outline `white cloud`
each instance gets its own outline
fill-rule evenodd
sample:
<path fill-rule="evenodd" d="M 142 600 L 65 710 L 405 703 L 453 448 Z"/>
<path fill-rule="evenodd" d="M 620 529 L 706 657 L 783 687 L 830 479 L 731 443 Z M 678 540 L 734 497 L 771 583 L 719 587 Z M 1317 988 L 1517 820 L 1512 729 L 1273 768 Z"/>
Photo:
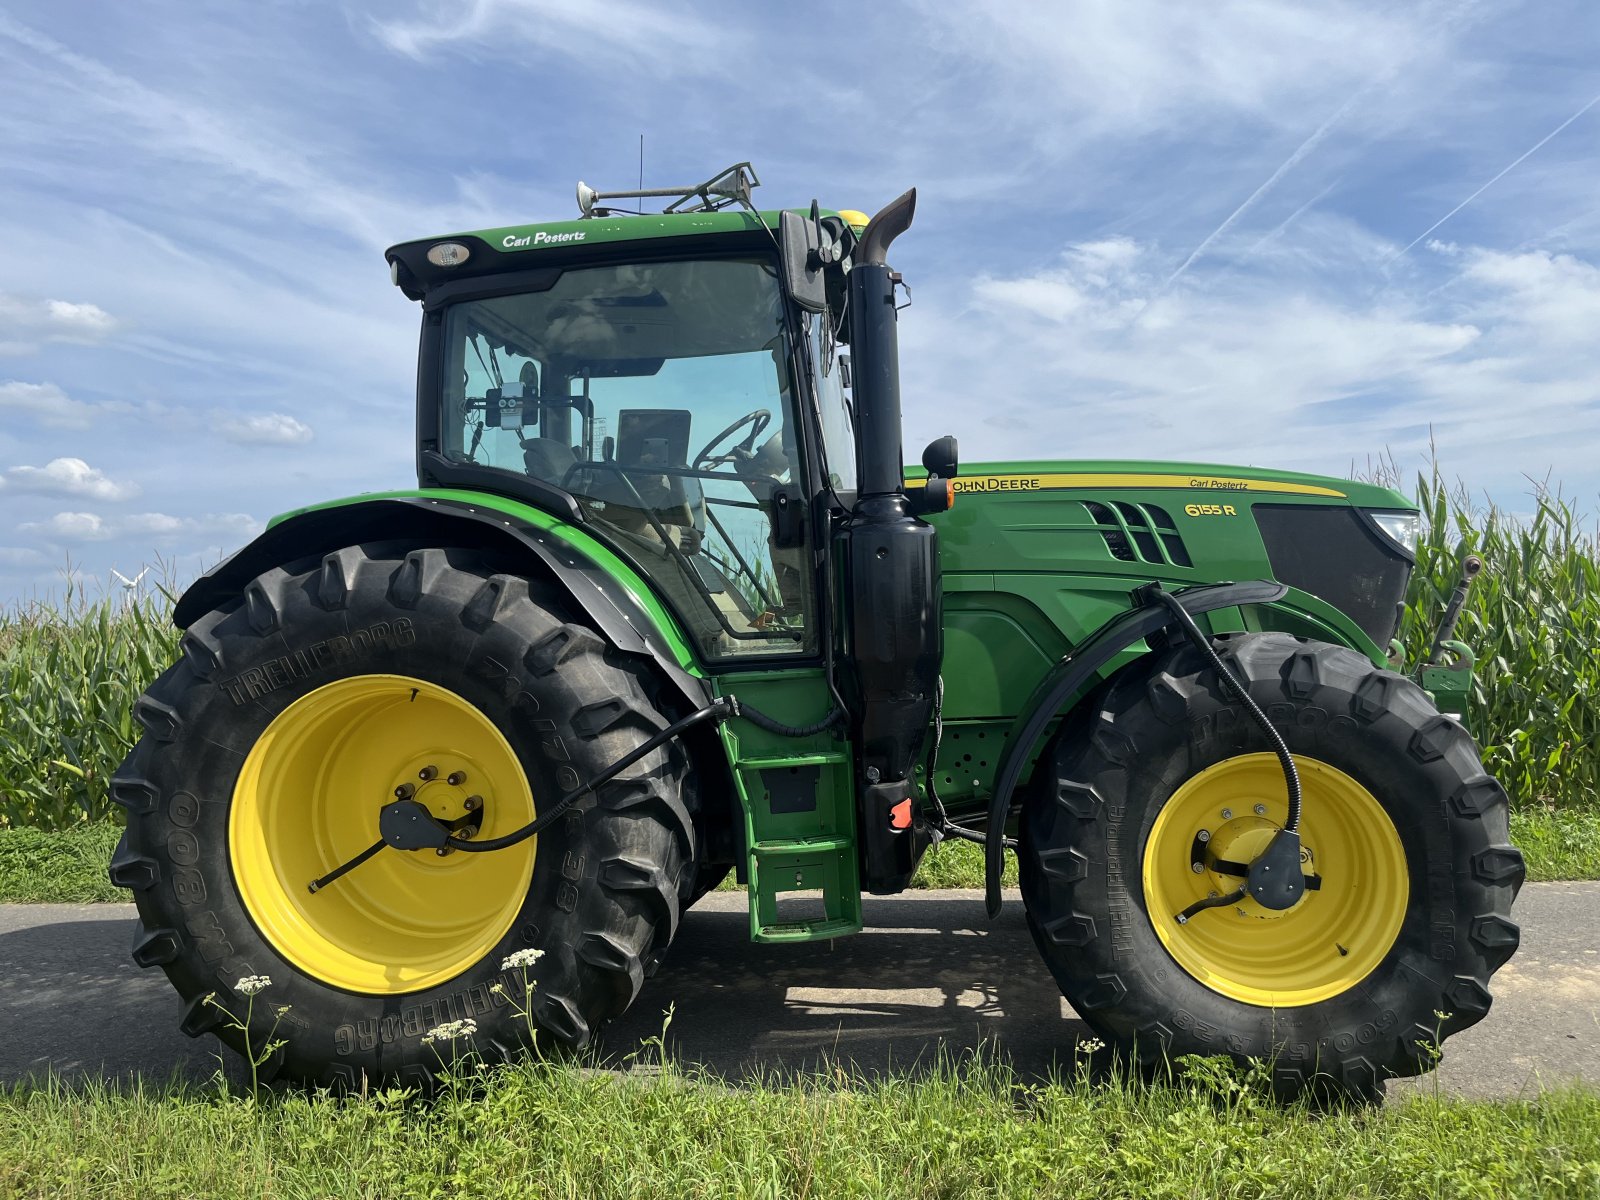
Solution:
<path fill-rule="evenodd" d="M 115 501 L 127 499 L 137 494 L 138 490 L 134 485 L 115 482 L 98 469 L 90 467 L 83 459 L 69 457 L 55 458 L 41 468 L 23 465 L 0 472 L 0 485 L 20 491 L 79 496 L 100 500 Z"/>
<path fill-rule="evenodd" d="M 95 304 L 55 300 L 32 301 L 0 292 L 0 356 L 12 356 L 32 353 L 48 342 L 92 343 L 101 340 L 117 327 L 116 319 Z"/>
<path fill-rule="evenodd" d="M 1446 466 L 1482 487 L 1514 486 L 1522 474 L 1587 479 L 1600 446 L 1600 345 L 1592 336 L 1600 317 L 1600 266 L 1577 257 L 1459 247 L 1430 264 L 1451 273 L 1446 284 L 1375 291 L 1324 277 L 1327 227 L 1313 226 L 1310 244 L 1275 246 L 1271 270 L 1211 269 L 1163 292 L 1173 258 L 1153 245 L 1122 240 L 1072 245 L 1048 269 L 977 279 L 964 309 L 911 310 L 903 333 L 909 394 L 932 399 L 908 407 L 908 444 L 956 428 L 974 458 L 1128 456 L 1267 463 L 1338 472 L 1388 447 L 1406 454 L 1425 451 L 1431 433 Z M 1007 399 L 976 422 L 971 397 L 949 392 L 950 379 L 976 380 L 980 394 Z"/>
<path fill-rule="evenodd" d="M 62 541 L 103 541 L 114 538 L 126 542 L 169 544 L 175 540 L 217 536 L 245 538 L 259 531 L 262 523 L 247 514 L 228 513 L 181 517 L 159 512 L 137 513 L 109 520 L 90 512 L 58 512 L 45 521 L 25 523 L 18 527 L 23 531 Z"/>
<path fill-rule="evenodd" d="M 0 546 L 0 566 L 23 567 L 43 565 L 47 561 L 45 555 L 35 548 L 27 547 Z"/>
<path fill-rule="evenodd" d="M 280 413 L 269 413 L 261 415 L 242 417 L 225 422 L 219 428 L 220 435 L 230 442 L 249 445 L 301 445 L 312 441 L 313 429 L 292 416 Z"/>
<path fill-rule="evenodd" d="M 670 10 L 635 0 L 612 0 L 602 6 L 583 0 L 449 0 L 427 0 L 410 19 L 374 20 L 372 26 L 379 39 L 396 52 L 419 60 L 440 47 L 465 47 L 525 55 L 529 46 L 563 53 L 587 62 L 597 57 L 621 57 L 654 74 L 680 74 L 708 63 L 703 54 L 713 46 L 734 40 L 734 35 L 679 8 Z"/>
<path fill-rule="evenodd" d="M 112 535 L 101 517 L 94 513 L 82 512 L 58 512 L 45 521 L 24 523 L 19 528 L 24 531 L 69 541 L 96 541 Z"/>
<path fill-rule="evenodd" d="M 107 411 L 114 406 L 94 405 L 73 399 L 54 383 L 37 384 L 13 380 L 0 382 L 0 414 L 9 414 L 47 427 L 65 429 L 87 429 L 97 411 Z"/>

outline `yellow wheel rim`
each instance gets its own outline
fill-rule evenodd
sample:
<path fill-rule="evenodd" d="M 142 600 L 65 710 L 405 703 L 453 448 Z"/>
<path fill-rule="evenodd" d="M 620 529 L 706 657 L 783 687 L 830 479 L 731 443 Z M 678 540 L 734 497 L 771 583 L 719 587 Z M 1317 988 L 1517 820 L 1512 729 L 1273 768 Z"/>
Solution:
<path fill-rule="evenodd" d="M 333 986 L 357 993 L 389 995 L 415 992 L 445 982 L 481 960 L 509 931 L 529 891 L 537 838 L 492 854 L 386 850 L 313 895 L 307 885 L 378 840 L 378 811 L 407 783 L 435 816 L 453 820 L 471 812 L 470 797 L 480 797 L 481 839 L 506 834 L 534 819 L 535 805 L 525 773 L 500 730 L 473 705 L 439 685 L 399 675 L 364 675 L 329 684 L 295 701 L 271 722 L 247 757 L 234 791 L 228 832 L 235 879 L 248 913 L 271 944 L 295 967 Z"/>
<path fill-rule="evenodd" d="M 1358 985 L 1384 959 L 1398 936 L 1409 902 L 1409 881 L 1403 848 L 1393 822 L 1375 797 L 1353 778 L 1318 760 L 1295 756 L 1303 787 L 1302 872 L 1321 876 L 1320 890 L 1307 890 L 1299 903 L 1284 912 L 1265 909 L 1250 898 L 1225 907 L 1201 911 L 1181 926 L 1174 917 L 1198 899 L 1234 892 L 1245 880 L 1211 868 L 1217 861 L 1249 864 L 1288 816 L 1284 777 L 1274 753 L 1235 756 L 1207 769 L 1180 786 L 1158 815 L 1145 847 L 1142 876 L 1149 918 L 1165 947 L 1183 969 L 1216 992 L 1249 1004 L 1278 1007 L 1315 1004 Z M 1196 874 L 1192 864 L 1197 846 L 1206 869 Z"/>

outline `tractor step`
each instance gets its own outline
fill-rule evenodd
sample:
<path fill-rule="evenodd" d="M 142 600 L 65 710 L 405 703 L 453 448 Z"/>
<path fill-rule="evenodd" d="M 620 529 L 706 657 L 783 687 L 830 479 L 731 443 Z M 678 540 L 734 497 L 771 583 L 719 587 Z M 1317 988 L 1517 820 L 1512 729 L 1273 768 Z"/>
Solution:
<path fill-rule="evenodd" d="M 737 762 L 737 775 L 744 795 L 747 824 L 747 876 L 751 937 L 755 942 L 794 942 L 826 939 L 856 933 L 862 928 L 850 756 L 840 751 L 821 751 L 790 756 L 744 759 Z"/>
<path fill-rule="evenodd" d="M 841 836 L 758 843 L 750 848 L 748 885 L 753 942 L 784 942 L 818 940 L 852 934 L 863 928 L 854 838 Z"/>

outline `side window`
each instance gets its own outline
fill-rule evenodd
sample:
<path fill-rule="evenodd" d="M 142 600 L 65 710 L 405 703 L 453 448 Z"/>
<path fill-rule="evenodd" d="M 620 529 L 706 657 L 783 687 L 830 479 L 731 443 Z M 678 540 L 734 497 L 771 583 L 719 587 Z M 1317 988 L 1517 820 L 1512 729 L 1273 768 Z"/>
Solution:
<path fill-rule="evenodd" d="M 857 470 L 853 410 L 844 385 L 844 366 L 832 330 L 833 317 L 830 312 L 811 317 L 808 330 L 816 392 L 819 406 L 825 471 L 833 488 L 838 491 L 854 491 L 857 485 Z"/>

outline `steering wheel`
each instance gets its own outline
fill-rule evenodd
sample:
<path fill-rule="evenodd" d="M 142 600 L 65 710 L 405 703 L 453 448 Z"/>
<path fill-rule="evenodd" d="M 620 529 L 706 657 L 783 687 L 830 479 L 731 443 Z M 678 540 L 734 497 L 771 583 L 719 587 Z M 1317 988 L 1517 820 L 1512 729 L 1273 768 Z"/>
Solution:
<path fill-rule="evenodd" d="M 763 408 L 749 412 L 728 426 L 710 440 L 693 460 L 691 469 L 700 470 L 728 463 L 735 463 L 753 454 L 756 440 L 772 419 L 771 411 Z M 736 445 L 721 454 L 711 453 L 720 445 L 747 424 L 751 426 L 750 432 Z"/>

